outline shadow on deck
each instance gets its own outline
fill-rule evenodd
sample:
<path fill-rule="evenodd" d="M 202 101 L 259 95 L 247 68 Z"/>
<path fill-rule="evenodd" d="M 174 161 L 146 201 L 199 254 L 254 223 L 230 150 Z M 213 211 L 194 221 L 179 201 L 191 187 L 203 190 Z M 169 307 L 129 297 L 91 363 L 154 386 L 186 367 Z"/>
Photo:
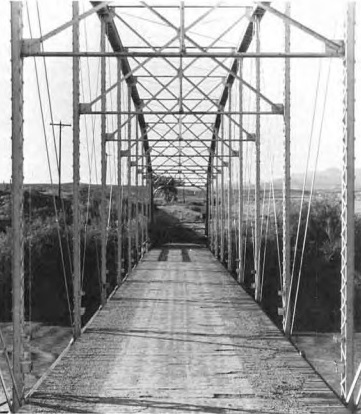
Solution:
<path fill-rule="evenodd" d="M 74 343 L 45 379 L 31 395 L 21 412 L 86 413 L 132 413 L 136 412 L 155 413 L 238 413 L 279 414 L 324 413 L 343 414 L 349 412 L 253 300 L 229 275 L 207 249 L 194 245 L 178 244 L 151 250 L 88 327 L 80 339 Z"/>

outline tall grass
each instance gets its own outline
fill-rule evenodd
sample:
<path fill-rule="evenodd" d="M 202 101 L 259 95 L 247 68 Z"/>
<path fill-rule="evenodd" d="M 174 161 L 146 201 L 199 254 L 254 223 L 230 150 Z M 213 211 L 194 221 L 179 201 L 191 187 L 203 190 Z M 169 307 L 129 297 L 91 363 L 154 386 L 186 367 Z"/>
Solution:
<path fill-rule="evenodd" d="M 327 197 L 321 197 L 312 202 L 302 265 L 300 260 L 303 248 L 303 239 L 306 227 L 307 207 L 302 208 L 300 227 L 300 236 L 296 247 L 296 239 L 299 216 L 299 206 L 293 203 L 291 213 L 291 270 L 294 266 L 294 280 L 290 303 L 295 303 L 298 275 L 300 274 L 298 299 L 295 317 L 295 330 L 302 331 L 317 331 L 321 332 L 336 331 L 340 328 L 341 251 L 341 206 L 338 199 Z M 282 258 L 282 212 L 277 211 L 278 241 L 274 217 L 270 217 L 268 235 L 264 228 L 261 246 L 261 268 L 264 268 L 262 305 L 265 310 L 277 324 L 281 324 L 281 318 L 278 314 L 278 310 L 281 306 L 281 298 L 278 294 L 281 288 L 280 271 L 278 258 L 277 241 L 280 248 L 280 254 Z M 245 271 L 245 288 L 253 295 L 254 267 L 252 232 L 250 223 L 244 233 L 246 250 Z M 356 304 L 361 298 L 361 217 L 356 217 L 355 230 Z M 356 323 L 357 330 L 361 330 L 361 310 L 355 305 Z M 237 230 L 233 229 L 232 238 L 233 242 L 232 249 L 234 253 L 237 248 Z M 236 263 L 233 257 L 232 273 L 236 278 Z M 228 254 L 226 250 L 225 259 L 226 265 Z M 224 247 L 227 251 L 227 242 Z"/>
<path fill-rule="evenodd" d="M 73 308 L 72 275 L 73 229 L 72 225 L 71 200 L 59 200 L 56 196 L 55 201 L 59 213 L 56 221 L 53 196 L 44 195 L 37 192 L 32 192 L 31 196 L 25 191 L 24 198 L 24 220 L 25 315 L 27 319 L 51 324 L 70 325 L 69 307 Z M 83 224 L 81 234 L 81 271 L 83 276 L 82 287 L 84 294 L 82 298 L 82 306 L 86 309 L 82 319 L 84 323 L 88 320 L 100 304 L 100 260 L 101 244 L 99 200 L 94 197 L 87 216 L 86 193 L 81 205 L 81 219 Z M 0 321 L 11 321 L 11 227 L 6 227 L 0 234 Z M 112 212 L 108 230 L 106 255 L 107 259 L 107 291 L 108 295 L 116 285 L 117 246 L 118 242 L 116 215 Z M 122 235 L 123 269 L 128 269 L 128 231 L 132 231 L 132 246 L 135 251 L 135 229 L 134 220 L 137 213 L 133 202 L 129 214 L 125 198 L 121 221 Z M 128 218 L 130 213 L 131 229 L 127 228 Z M 138 257 L 134 254 L 132 258 L 133 264 L 137 261 Z M 140 220 L 144 221 L 144 217 L 140 215 Z M 139 230 L 139 241 L 142 234 Z M 10 194 L 6 194 L 6 198 L 10 198 Z"/>

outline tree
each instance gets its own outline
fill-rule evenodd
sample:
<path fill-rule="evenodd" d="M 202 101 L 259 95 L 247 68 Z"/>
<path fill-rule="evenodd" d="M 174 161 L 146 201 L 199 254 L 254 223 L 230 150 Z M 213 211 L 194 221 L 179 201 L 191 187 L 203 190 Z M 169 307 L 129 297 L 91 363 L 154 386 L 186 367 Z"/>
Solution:
<path fill-rule="evenodd" d="M 153 175 L 154 197 L 163 196 L 165 201 L 168 203 L 173 202 L 177 200 L 178 193 L 177 186 L 181 186 L 183 184 L 180 180 L 176 178 L 171 176 Z"/>

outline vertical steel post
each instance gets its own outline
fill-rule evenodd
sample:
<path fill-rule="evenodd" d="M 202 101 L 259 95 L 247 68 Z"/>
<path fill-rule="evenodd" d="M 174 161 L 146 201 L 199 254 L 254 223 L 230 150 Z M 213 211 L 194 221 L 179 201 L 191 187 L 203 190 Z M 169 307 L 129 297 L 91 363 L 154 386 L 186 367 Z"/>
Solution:
<path fill-rule="evenodd" d="M 256 166 L 255 189 L 255 247 L 254 251 L 255 273 L 255 299 L 258 303 L 261 299 L 261 268 L 260 261 L 261 239 L 260 201 L 261 192 L 260 185 L 260 132 L 261 134 L 260 111 L 260 79 L 261 67 L 260 58 L 256 57 L 256 88 L 257 92 L 256 99 L 256 140 L 255 144 L 256 156 Z M 257 16 L 255 21 L 256 33 L 256 53 L 260 53 L 260 21 Z"/>
<path fill-rule="evenodd" d="M 285 58 L 284 99 L 285 99 L 284 120 L 284 171 L 283 194 L 283 252 L 282 297 L 283 319 L 283 330 L 288 337 L 291 330 L 291 312 L 287 311 L 287 304 L 290 293 L 290 280 L 291 276 L 290 271 L 291 249 L 290 242 L 290 222 L 291 178 L 290 142 L 291 138 L 291 65 L 290 58 Z M 285 54 L 290 52 L 290 23 L 285 19 Z M 285 14 L 290 17 L 290 2 L 286 2 L 285 7 Z"/>
<path fill-rule="evenodd" d="M 147 168 L 146 169 L 146 177 L 147 195 L 146 200 L 147 198 L 147 223 L 146 232 L 147 246 L 147 251 L 150 244 L 150 237 L 149 228 L 152 221 L 151 202 L 152 204 L 152 183 L 151 185 L 152 178 L 152 174 L 151 167 L 149 161 L 149 156 L 147 156 L 146 161 Z"/>
<path fill-rule="evenodd" d="M 123 258 L 122 251 L 123 244 L 122 235 L 122 183 L 122 165 L 121 150 L 122 146 L 121 119 L 121 101 L 122 97 L 121 88 L 121 60 L 119 57 L 117 60 L 117 108 L 118 112 L 117 117 L 117 182 L 118 186 L 117 201 L 117 217 L 118 221 L 117 232 L 117 237 L 118 241 L 117 246 L 117 286 L 122 282 L 122 262 Z"/>
<path fill-rule="evenodd" d="M 214 158 L 212 159 L 211 170 L 211 184 L 210 205 L 210 228 L 211 246 L 211 250 L 214 255 L 215 252 L 215 205 L 214 201 L 215 195 L 215 190 L 214 185 L 215 187 L 214 178 Z"/>
<path fill-rule="evenodd" d="M 207 239 L 207 244 L 209 248 L 209 237 L 210 233 L 209 228 L 210 222 L 209 218 L 210 210 L 209 206 L 210 194 L 210 179 L 211 175 L 209 169 L 207 172 L 206 192 L 206 214 L 205 231 L 205 235 Z"/>
<path fill-rule="evenodd" d="M 184 5 L 184 1 L 182 0 L 180 2 L 180 23 L 179 34 L 180 48 L 179 46 L 180 53 L 186 52 L 185 47 L 184 39 L 185 35 L 185 26 Z M 182 55 L 179 60 L 178 79 L 179 77 L 179 111 L 182 112 L 183 110 L 183 60 Z"/>
<path fill-rule="evenodd" d="M 136 120 L 135 125 L 136 144 L 135 149 L 135 164 L 136 164 L 134 169 L 135 173 L 135 232 L 136 230 L 135 237 L 135 252 L 136 256 L 135 259 L 136 263 L 138 262 L 140 249 L 139 246 L 139 201 L 138 203 L 139 195 L 139 191 L 138 187 L 139 183 L 138 178 L 138 169 L 139 147 L 139 126 L 137 121 L 138 117 L 136 115 L 135 120 Z"/>
<path fill-rule="evenodd" d="M 225 220 L 224 197 L 225 199 L 224 184 L 224 131 L 225 133 L 224 122 L 225 118 L 222 113 L 221 128 L 221 149 L 220 153 L 221 173 L 221 201 L 220 206 L 221 212 L 220 210 L 221 215 L 220 220 L 221 220 L 220 225 L 220 235 L 221 239 L 220 241 L 221 245 L 220 258 L 222 264 L 224 263 L 225 249 Z M 224 112 L 224 107 L 223 110 Z"/>
<path fill-rule="evenodd" d="M 149 183 L 150 189 L 149 188 L 150 197 L 149 204 L 150 214 L 149 212 L 150 219 L 150 223 L 154 223 L 154 189 L 153 176 L 152 169 L 150 163 L 149 164 Z"/>
<path fill-rule="evenodd" d="M 354 223 L 355 207 L 354 203 L 355 175 L 354 157 L 355 123 L 355 2 L 347 2 L 347 21 L 344 64 L 345 76 L 345 104 L 343 150 L 342 200 L 342 233 L 341 266 L 341 361 L 343 365 L 341 375 L 341 397 L 346 398 L 352 382 L 354 374 L 354 258 L 355 254 L 354 237 Z"/>
<path fill-rule="evenodd" d="M 237 279 L 239 283 L 244 283 L 243 260 L 243 140 L 243 113 L 242 115 L 243 107 L 243 83 L 239 81 L 239 145 L 239 181 L 238 204 L 238 221 L 239 225 L 238 230 L 238 245 L 239 249 L 238 266 L 238 277 Z M 242 79 L 243 73 L 243 59 L 239 59 L 239 73 L 240 79 Z"/>
<path fill-rule="evenodd" d="M 144 173 L 145 175 L 145 167 L 144 158 L 145 156 L 143 144 L 141 147 L 142 151 L 141 164 L 141 197 L 142 201 L 141 206 L 142 206 L 141 210 L 142 212 L 141 227 L 141 255 L 142 257 L 144 253 L 145 241 L 145 205 L 146 201 L 145 184 Z M 144 139 L 142 135 L 142 140 Z"/>
<path fill-rule="evenodd" d="M 12 231 L 12 290 L 13 344 L 13 371 L 15 383 L 13 386 L 13 411 L 17 411 L 23 403 L 24 393 L 24 374 L 23 369 L 24 353 L 24 262 L 23 249 L 24 245 L 23 222 L 23 60 L 21 53 L 23 31 L 22 10 L 22 2 L 17 2 L 13 1 L 11 4 L 11 68 L 12 90 L 12 182 L 11 205 Z"/>
<path fill-rule="evenodd" d="M 232 125 L 231 120 L 229 117 L 228 122 L 229 129 L 228 136 L 228 146 L 229 144 L 228 152 L 229 156 L 228 161 L 228 190 L 227 205 L 228 209 L 227 218 L 228 235 L 227 258 L 228 256 L 227 267 L 228 271 L 232 271 L 233 265 L 233 257 L 232 234 L 232 182 L 232 142 L 231 138 L 232 132 Z M 229 84 L 228 89 L 228 94 L 229 112 L 233 111 L 232 110 L 232 106 L 231 87 Z M 233 115 L 228 115 L 230 117 Z"/>
<path fill-rule="evenodd" d="M 107 201 L 106 192 L 106 117 L 105 113 L 106 109 L 106 60 L 105 56 L 101 56 L 101 109 L 102 113 L 101 118 L 101 303 L 103 306 L 106 302 L 107 291 L 107 274 L 106 261 L 107 239 L 107 216 L 106 199 Z M 105 54 L 105 38 L 106 34 L 105 31 L 106 26 L 104 16 L 101 20 L 101 52 Z"/>
<path fill-rule="evenodd" d="M 220 219 L 219 202 L 220 198 L 219 191 L 219 178 L 220 178 L 218 173 L 219 165 L 219 136 L 217 136 L 216 147 L 216 159 L 215 157 L 216 165 L 216 173 L 215 184 L 216 190 L 215 188 L 216 198 L 215 196 L 216 202 L 216 209 L 215 230 L 216 231 L 215 238 L 215 255 L 218 260 L 220 257 Z"/>
<path fill-rule="evenodd" d="M 79 124 L 79 98 L 80 94 L 79 87 L 80 76 L 79 65 L 80 58 L 74 56 L 73 59 L 73 299 L 74 303 L 73 308 L 74 326 L 73 335 L 76 340 L 81 334 L 81 251 L 80 228 L 80 196 L 79 192 L 80 180 L 80 146 L 79 135 L 80 131 Z M 73 40 L 73 52 L 79 52 L 79 23 L 76 19 L 79 14 L 79 1 L 73 1 L 72 6 L 74 23 L 72 32 Z"/>
<path fill-rule="evenodd" d="M 214 253 L 214 241 L 213 222 L 214 218 L 213 205 L 213 199 L 214 195 L 213 186 L 213 156 L 210 165 L 209 186 L 209 194 L 208 221 L 208 234 L 210 250 Z"/>
<path fill-rule="evenodd" d="M 130 274 L 132 267 L 132 237 L 131 230 L 132 232 L 131 225 L 132 207 L 131 184 L 131 122 L 132 118 L 130 113 L 131 109 L 131 87 L 132 86 L 128 85 L 128 96 L 127 94 L 128 102 L 128 153 L 127 162 L 128 160 L 127 167 L 127 187 L 128 209 L 128 214 L 127 216 L 128 220 L 127 224 L 128 238 L 128 274 Z"/>

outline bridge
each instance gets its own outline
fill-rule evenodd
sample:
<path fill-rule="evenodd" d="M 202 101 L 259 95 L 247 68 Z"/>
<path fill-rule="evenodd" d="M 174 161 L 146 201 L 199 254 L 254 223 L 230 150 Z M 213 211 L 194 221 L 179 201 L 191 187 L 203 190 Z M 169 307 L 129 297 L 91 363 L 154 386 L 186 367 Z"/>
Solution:
<path fill-rule="evenodd" d="M 1 371 L 0 379 L 7 406 L 14 412 L 138 412 L 343 413 L 356 411 L 361 396 L 355 348 L 355 291 L 356 287 L 355 232 L 355 53 L 356 4 L 350 1 L 346 7 L 344 39 L 318 32 L 291 11 L 291 5 L 274 6 L 268 2 L 175 3 L 137 2 L 91 2 L 87 5 L 76 2 L 55 14 L 41 12 L 40 7 L 15 1 L 11 3 L 11 41 L 12 167 L 10 201 L 11 211 L 12 349 L 0 335 L 10 384 Z M 291 170 L 293 136 L 292 75 L 301 61 L 339 62 L 344 72 L 343 114 L 342 165 L 339 322 L 340 370 L 340 394 L 331 388 L 297 348 L 293 339 L 311 204 L 310 200 L 302 237 L 302 203 L 298 225 L 293 216 Z M 31 370 L 31 338 L 28 327 L 31 321 L 32 291 L 36 291 L 36 271 L 31 265 L 34 230 L 31 188 L 23 181 L 27 159 L 27 121 L 43 134 L 49 186 L 57 188 L 53 177 L 59 176 L 59 194 L 50 196 L 54 211 L 46 223 L 53 223 L 64 280 L 68 322 L 72 330 L 72 340 L 39 381 L 28 387 L 26 378 Z M 204 243 L 177 239 L 164 238 L 155 197 L 160 192 L 172 198 L 180 186 L 186 194 L 204 194 Z M 67 142 L 63 152 L 72 147 L 72 185 L 62 185 L 62 130 L 72 125 L 72 145 Z M 319 66 L 314 112 L 321 93 L 326 103 L 330 69 L 325 77 Z M 72 122 L 56 122 L 55 111 L 71 104 Z M 273 170 L 282 167 L 282 189 L 280 200 L 276 200 Z M 24 117 L 31 99 L 39 106 L 40 117 Z M 292 47 L 291 34 L 302 33 L 305 47 Z M 33 94 L 29 94 L 24 83 L 31 63 Z M 276 249 L 271 261 L 267 239 L 273 232 Z M 276 263 L 275 282 L 269 283 L 272 263 Z M 92 274 L 97 282 L 96 294 L 90 287 Z M 271 49 L 266 27 L 274 32 Z M 325 102 L 321 114 L 321 132 L 325 115 Z M 313 176 L 309 200 L 315 190 Z M 296 241 L 292 226 L 298 227 Z M 330 225 L 330 213 L 324 220 Z"/>

